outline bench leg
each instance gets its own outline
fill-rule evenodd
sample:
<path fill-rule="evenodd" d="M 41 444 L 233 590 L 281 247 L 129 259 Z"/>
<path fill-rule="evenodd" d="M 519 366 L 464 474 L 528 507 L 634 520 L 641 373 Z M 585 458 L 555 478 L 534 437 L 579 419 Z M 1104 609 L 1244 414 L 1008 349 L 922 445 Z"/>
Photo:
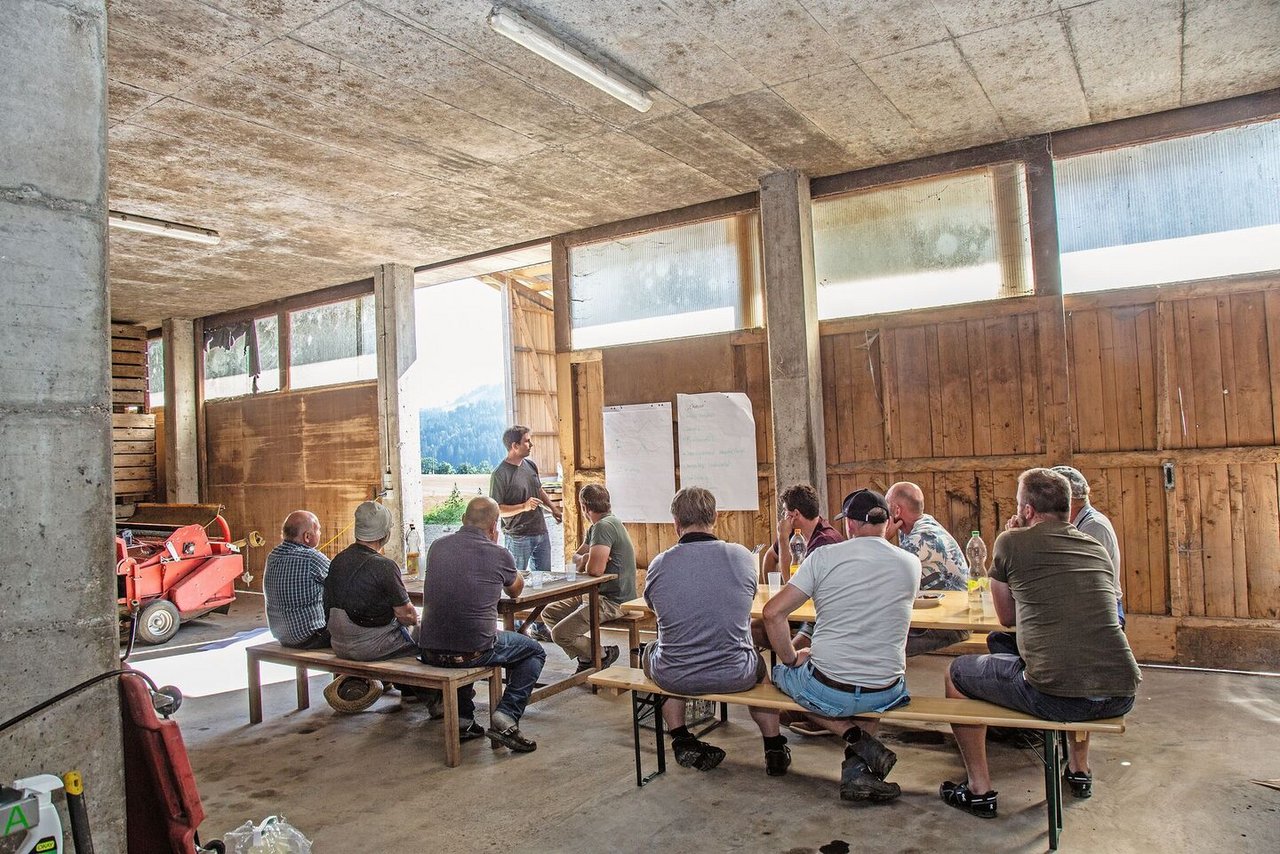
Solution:
<path fill-rule="evenodd" d="M 248 681 L 247 689 L 249 712 L 249 721 L 251 725 L 260 723 L 262 719 L 262 705 L 260 667 L 260 662 L 251 652 L 247 657 Z"/>
<path fill-rule="evenodd" d="M 1042 731 L 1045 778 L 1046 806 L 1049 844 L 1050 850 L 1057 850 L 1061 830 L 1063 825 L 1061 779 L 1061 743 L 1059 733 L 1049 730 Z"/>
<path fill-rule="evenodd" d="M 297 706 L 297 710 L 304 710 L 309 708 L 309 688 L 308 671 L 305 666 L 297 666 L 295 675 Z"/>
<path fill-rule="evenodd" d="M 649 694 L 642 698 L 641 692 L 631 691 L 634 750 L 637 787 L 642 787 L 665 771 L 665 750 L 663 740 L 663 725 L 661 715 L 662 698 L 654 694 Z M 641 711 L 646 708 L 652 708 L 655 719 L 655 728 L 658 752 L 658 770 L 646 776 L 642 769 L 642 757 L 640 741 L 640 721 Z"/>
<path fill-rule="evenodd" d="M 628 623 L 628 640 L 630 653 L 629 658 L 631 667 L 636 668 L 641 667 L 639 651 L 640 644 L 639 635 L 639 623 L 633 621 Z"/>
<path fill-rule="evenodd" d="M 499 705 L 503 691 L 502 680 L 502 671 L 500 667 L 495 667 L 488 679 L 489 713 L 491 717 L 493 712 Z"/>
<path fill-rule="evenodd" d="M 445 683 L 443 691 L 445 742 L 445 759 L 447 767 L 457 767 L 461 762 L 461 749 L 459 719 L 458 699 L 457 695 L 458 687 L 456 683 L 450 681 Z"/>

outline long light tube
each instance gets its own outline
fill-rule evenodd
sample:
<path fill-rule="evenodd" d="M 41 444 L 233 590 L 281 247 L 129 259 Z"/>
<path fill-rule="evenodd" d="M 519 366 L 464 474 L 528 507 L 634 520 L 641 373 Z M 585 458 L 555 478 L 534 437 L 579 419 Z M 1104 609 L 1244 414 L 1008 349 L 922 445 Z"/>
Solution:
<path fill-rule="evenodd" d="M 220 234 L 216 231 L 195 226 L 167 221 L 113 210 L 109 210 L 108 222 L 110 226 L 126 230 L 190 241 L 208 245 L 217 245 L 221 239 Z"/>
<path fill-rule="evenodd" d="M 488 25 L 495 31 L 642 113 L 649 111 L 653 101 L 643 90 L 607 70 L 569 46 L 564 41 L 515 12 L 497 5 L 487 18 Z"/>

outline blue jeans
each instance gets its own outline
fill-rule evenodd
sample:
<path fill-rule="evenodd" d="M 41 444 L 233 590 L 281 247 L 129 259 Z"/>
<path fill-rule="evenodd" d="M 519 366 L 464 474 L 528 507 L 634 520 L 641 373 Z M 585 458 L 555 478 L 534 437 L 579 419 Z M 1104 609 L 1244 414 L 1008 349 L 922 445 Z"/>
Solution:
<path fill-rule="evenodd" d="M 514 557 L 516 571 L 524 571 L 531 562 L 533 571 L 544 572 L 552 572 L 550 537 L 548 533 L 537 535 L 514 536 L 504 534 L 504 544 Z"/>
<path fill-rule="evenodd" d="M 820 681 L 813 674 L 814 666 L 811 660 L 807 660 L 800 667 L 791 667 L 781 664 L 775 665 L 772 672 L 772 680 L 776 686 L 802 706 L 824 717 L 833 718 L 846 718 L 867 712 L 883 712 L 909 702 L 910 697 L 903 677 L 889 688 L 878 691 L 866 691 L 860 688 L 851 692 L 831 687 Z"/>
<path fill-rule="evenodd" d="M 496 710 L 491 710 L 491 725 L 493 711 L 501 711 L 515 721 L 520 720 L 545 663 L 546 652 L 539 643 L 526 635 L 501 630 L 497 636 L 493 648 L 459 667 L 478 667 L 500 665 L 506 670 L 506 686 Z M 473 684 L 458 688 L 459 718 L 464 721 L 474 720 L 474 706 L 475 688 Z"/>

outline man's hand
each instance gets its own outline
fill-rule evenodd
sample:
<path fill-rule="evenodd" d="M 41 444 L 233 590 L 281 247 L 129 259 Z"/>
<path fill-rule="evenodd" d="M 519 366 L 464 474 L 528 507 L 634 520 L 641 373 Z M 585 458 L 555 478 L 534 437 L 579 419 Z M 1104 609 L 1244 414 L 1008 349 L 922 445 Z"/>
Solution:
<path fill-rule="evenodd" d="M 809 658 L 811 654 L 811 650 L 808 646 L 795 651 L 797 652 L 792 663 L 786 666 L 798 668 L 803 665 Z"/>
<path fill-rule="evenodd" d="M 400 625 L 409 626 L 414 626 L 419 624 L 419 616 L 417 611 L 411 602 L 394 608 L 393 612 L 395 619 Z"/>
<path fill-rule="evenodd" d="M 1013 514 L 1005 524 L 1005 530 L 1011 530 L 1024 527 L 1024 521 L 1019 513 Z"/>
<path fill-rule="evenodd" d="M 885 527 L 884 536 L 885 540 L 891 540 L 897 536 L 902 526 L 902 521 L 900 517 L 896 516 L 892 516 L 887 522 Z"/>
<path fill-rule="evenodd" d="M 781 555 L 781 549 L 787 547 L 794 528 L 790 513 L 783 513 L 780 518 L 776 530 L 777 544 Z"/>

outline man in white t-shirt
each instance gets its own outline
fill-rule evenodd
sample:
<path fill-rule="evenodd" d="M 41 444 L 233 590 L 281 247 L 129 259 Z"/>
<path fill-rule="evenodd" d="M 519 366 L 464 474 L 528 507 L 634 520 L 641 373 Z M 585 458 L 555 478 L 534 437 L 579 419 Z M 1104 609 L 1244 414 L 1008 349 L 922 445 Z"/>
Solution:
<path fill-rule="evenodd" d="M 921 566 L 918 558 L 890 544 L 884 537 L 890 511 L 882 494 L 864 488 L 848 495 L 841 506 L 848 541 L 827 546 L 810 554 L 786 586 L 768 602 L 762 615 L 770 643 L 780 663 L 773 668 L 772 682 L 808 710 L 809 719 L 841 737 L 847 743 L 840 781 L 840 795 L 843 800 L 881 802 L 892 800 L 900 794 L 899 785 L 883 781 L 897 760 L 894 753 L 873 737 L 877 724 L 871 720 L 855 726 L 848 719 L 861 713 L 886 711 L 910 701 L 905 682 L 905 649 L 913 602 L 919 588 Z M 788 616 L 811 597 L 818 617 L 810 647 L 796 651 L 788 627 Z"/>

